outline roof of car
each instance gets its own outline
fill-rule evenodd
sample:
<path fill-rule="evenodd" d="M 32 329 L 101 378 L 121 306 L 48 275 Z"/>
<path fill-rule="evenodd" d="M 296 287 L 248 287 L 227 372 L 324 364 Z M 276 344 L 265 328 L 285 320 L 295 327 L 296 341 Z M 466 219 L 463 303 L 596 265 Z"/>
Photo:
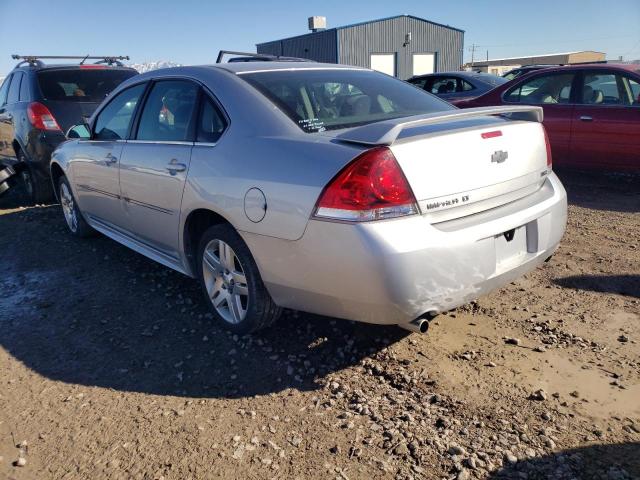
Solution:
<path fill-rule="evenodd" d="M 26 64 L 14 67 L 13 71 L 35 71 L 65 69 L 90 69 L 131 70 L 135 70 L 134 68 L 124 65 L 122 66 L 116 65 L 85 64 L 81 65 L 77 64 L 46 64 L 42 65 Z"/>
<path fill-rule="evenodd" d="M 261 71 L 292 70 L 298 70 L 302 69 L 311 70 L 334 69 L 348 69 L 367 70 L 361 67 L 329 63 L 305 62 L 286 61 L 286 62 L 271 61 L 259 62 L 239 62 L 223 63 L 211 65 L 211 67 L 224 69 L 236 73 L 243 73 Z"/>
<path fill-rule="evenodd" d="M 554 71 L 561 71 L 569 69 L 576 69 L 580 70 L 591 69 L 604 69 L 619 70 L 630 71 L 636 73 L 640 73 L 640 65 L 634 64 L 605 63 L 604 63 L 583 63 L 579 64 L 571 64 L 558 66 L 548 67 L 544 68 L 545 72 Z"/>

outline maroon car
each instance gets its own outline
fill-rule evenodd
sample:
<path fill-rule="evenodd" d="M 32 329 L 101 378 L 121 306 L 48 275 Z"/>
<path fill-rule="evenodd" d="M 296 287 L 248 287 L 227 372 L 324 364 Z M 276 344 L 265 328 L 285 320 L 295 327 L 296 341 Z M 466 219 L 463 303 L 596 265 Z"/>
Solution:
<path fill-rule="evenodd" d="M 544 109 L 544 125 L 548 133 L 552 149 L 554 165 L 580 167 L 607 167 L 615 169 L 640 170 L 640 65 L 584 64 L 549 68 L 528 73 L 494 89 L 472 100 L 456 103 L 459 108 L 514 104 L 539 105 Z"/>

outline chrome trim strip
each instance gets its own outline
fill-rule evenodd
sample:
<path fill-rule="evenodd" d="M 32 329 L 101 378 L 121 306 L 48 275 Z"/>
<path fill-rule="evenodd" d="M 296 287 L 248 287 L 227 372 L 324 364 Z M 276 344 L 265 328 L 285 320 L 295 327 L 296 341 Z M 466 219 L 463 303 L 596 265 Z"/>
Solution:
<path fill-rule="evenodd" d="M 112 193 L 100 190 L 84 184 L 77 184 L 77 187 L 83 190 L 97 193 L 114 198 L 119 199 L 121 199 L 121 196 L 117 194 Z"/>
<path fill-rule="evenodd" d="M 126 202 L 129 203 L 143 207 L 166 214 L 171 215 L 173 215 L 173 211 L 160 207 L 142 202 L 130 198 L 124 197 L 121 198 Z"/>
<path fill-rule="evenodd" d="M 194 142 L 194 146 L 201 146 L 212 147 L 217 145 L 217 141 L 216 143 L 204 142 Z"/>
<path fill-rule="evenodd" d="M 133 139 L 131 140 L 127 140 L 126 143 L 139 144 L 155 144 L 174 145 L 178 145 L 193 146 L 194 142 L 184 141 L 161 141 L 145 140 L 141 140 Z"/>

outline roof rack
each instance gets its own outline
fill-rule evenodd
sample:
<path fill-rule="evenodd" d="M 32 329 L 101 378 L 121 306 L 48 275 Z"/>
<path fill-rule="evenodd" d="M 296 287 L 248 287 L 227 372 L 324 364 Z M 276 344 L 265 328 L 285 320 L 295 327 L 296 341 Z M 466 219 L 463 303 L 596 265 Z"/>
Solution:
<path fill-rule="evenodd" d="M 309 59 L 296 57 L 280 56 L 268 54 L 264 54 L 234 51 L 220 50 L 217 58 L 216 63 L 222 63 L 222 60 L 225 55 L 240 55 L 240 57 L 236 57 L 228 60 L 228 62 L 241 62 L 264 61 L 292 61 L 315 62 Z"/>
<path fill-rule="evenodd" d="M 25 64 L 41 67 L 45 65 L 42 59 L 77 59 L 81 60 L 79 64 L 83 65 L 86 60 L 99 60 L 94 64 L 103 64 L 120 66 L 124 66 L 121 60 L 129 60 L 130 56 L 93 56 L 89 55 L 83 56 L 51 56 L 31 55 L 25 56 L 14 54 L 11 57 L 16 60 L 22 60 L 15 68 L 17 68 Z"/>

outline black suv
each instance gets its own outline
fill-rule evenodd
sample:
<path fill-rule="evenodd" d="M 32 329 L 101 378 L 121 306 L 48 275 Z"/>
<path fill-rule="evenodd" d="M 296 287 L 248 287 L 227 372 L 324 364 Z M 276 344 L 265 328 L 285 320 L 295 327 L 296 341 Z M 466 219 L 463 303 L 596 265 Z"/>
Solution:
<path fill-rule="evenodd" d="M 83 117 L 89 117 L 107 94 L 125 80 L 137 74 L 136 70 L 124 66 L 120 61 L 130 57 L 41 57 L 35 56 L 21 57 L 14 54 L 13 59 L 22 60 L 7 77 L 0 88 L 0 195 L 20 178 L 33 203 L 46 203 L 54 199 L 49 170 L 51 152 L 65 139 L 65 132 L 72 126 L 83 122 Z M 83 59 L 78 65 L 45 65 L 41 60 L 50 58 Z M 87 59 L 99 59 L 98 63 L 86 64 Z"/>

